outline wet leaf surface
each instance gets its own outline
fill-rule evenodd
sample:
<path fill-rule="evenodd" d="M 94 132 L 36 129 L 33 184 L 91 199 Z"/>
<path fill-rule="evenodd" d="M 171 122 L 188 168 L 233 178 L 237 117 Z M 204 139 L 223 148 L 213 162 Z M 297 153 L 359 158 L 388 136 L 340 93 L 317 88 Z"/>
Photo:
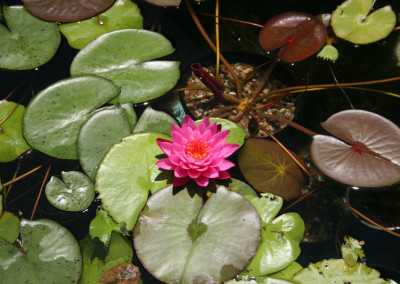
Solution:
<path fill-rule="evenodd" d="M 157 132 L 165 134 L 171 136 L 171 125 L 174 124 L 179 125 L 177 121 L 171 116 L 164 112 L 155 110 L 149 106 L 148 106 L 140 117 L 135 127 L 134 132 Z"/>
<path fill-rule="evenodd" d="M 140 272 L 138 267 L 130 263 L 126 263 L 124 264 L 120 264 L 115 266 L 103 273 L 103 275 L 101 279 L 100 280 L 101 283 L 106 283 L 118 281 L 117 283 L 120 284 L 138 284 L 140 279 Z"/>
<path fill-rule="evenodd" d="M 96 216 L 91 222 L 89 226 L 89 232 L 92 239 L 96 238 L 96 237 L 106 245 L 108 245 L 112 235 L 113 231 L 127 234 L 126 229 L 124 232 L 121 225 L 115 222 L 107 213 L 107 211 L 101 209 L 101 207 L 97 207 Z"/>
<path fill-rule="evenodd" d="M 19 219 L 17 216 L 10 212 L 5 211 L 1 213 L 0 214 L 0 237 L 12 244 L 17 238 L 19 234 Z M 2 201 L 0 198 L 0 202 Z"/>

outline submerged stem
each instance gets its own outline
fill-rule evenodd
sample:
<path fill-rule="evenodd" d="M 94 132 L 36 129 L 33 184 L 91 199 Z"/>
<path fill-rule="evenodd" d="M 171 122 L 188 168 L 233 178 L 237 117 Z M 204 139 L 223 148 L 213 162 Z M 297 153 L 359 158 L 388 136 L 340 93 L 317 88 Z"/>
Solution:
<path fill-rule="evenodd" d="M 250 102 L 254 101 L 256 98 L 261 92 L 264 86 L 268 80 L 272 72 L 276 66 L 277 65 L 277 61 L 274 60 L 268 68 L 266 72 L 263 76 L 259 83 L 259 84 L 256 89 L 253 93 Z"/>

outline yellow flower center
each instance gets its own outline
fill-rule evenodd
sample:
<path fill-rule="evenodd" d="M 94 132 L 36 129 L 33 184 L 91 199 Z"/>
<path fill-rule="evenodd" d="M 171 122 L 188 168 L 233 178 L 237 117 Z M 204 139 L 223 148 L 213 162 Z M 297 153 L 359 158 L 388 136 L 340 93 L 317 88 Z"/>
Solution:
<path fill-rule="evenodd" d="M 196 139 L 197 140 L 193 140 L 186 145 L 186 154 L 187 154 L 192 157 L 197 161 L 201 161 L 202 160 L 206 157 L 209 152 L 210 149 L 207 143 L 207 142 Z"/>

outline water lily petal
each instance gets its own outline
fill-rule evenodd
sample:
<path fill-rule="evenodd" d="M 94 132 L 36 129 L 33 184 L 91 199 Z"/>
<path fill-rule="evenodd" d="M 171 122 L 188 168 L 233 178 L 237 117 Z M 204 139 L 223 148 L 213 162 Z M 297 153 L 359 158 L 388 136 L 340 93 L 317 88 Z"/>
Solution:
<path fill-rule="evenodd" d="M 216 179 L 226 179 L 230 178 L 230 174 L 226 171 L 220 171 L 219 173 L 219 177 Z"/>
<path fill-rule="evenodd" d="M 218 166 L 219 171 L 224 171 L 228 169 L 233 167 L 235 164 L 230 161 L 226 160 L 223 160 Z"/>
<path fill-rule="evenodd" d="M 194 179 L 194 180 L 199 186 L 204 187 L 208 186 L 209 182 L 209 179 L 208 178 L 203 176 L 199 176 L 199 177 Z"/>
<path fill-rule="evenodd" d="M 204 176 L 208 178 L 218 178 L 219 176 L 218 170 L 214 168 L 210 167 L 208 168 L 206 168 L 208 169 L 200 173 Z"/>
<path fill-rule="evenodd" d="M 173 146 L 172 142 L 166 139 L 160 138 L 159 139 L 158 137 L 157 142 L 161 149 L 166 155 L 170 156 Z"/>
<path fill-rule="evenodd" d="M 182 178 L 188 176 L 187 170 L 185 169 L 180 168 L 182 167 L 176 167 L 174 172 L 174 176 L 178 178 Z"/>
<path fill-rule="evenodd" d="M 177 178 L 175 177 L 173 182 L 173 186 L 180 186 L 188 182 L 189 180 L 190 182 L 190 178 L 188 177 L 181 178 Z"/>
<path fill-rule="evenodd" d="M 190 178 L 194 179 L 199 177 L 201 174 L 202 173 L 196 170 L 190 169 L 187 171 L 187 172 Z"/>
<path fill-rule="evenodd" d="M 177 166 L 172 163 L 171 162 L 169 158 L 164 158 L 156 162 L 156 165 L 159 167 L 163 169 L 170 170 L 174 170 L 176 167 Z"/>

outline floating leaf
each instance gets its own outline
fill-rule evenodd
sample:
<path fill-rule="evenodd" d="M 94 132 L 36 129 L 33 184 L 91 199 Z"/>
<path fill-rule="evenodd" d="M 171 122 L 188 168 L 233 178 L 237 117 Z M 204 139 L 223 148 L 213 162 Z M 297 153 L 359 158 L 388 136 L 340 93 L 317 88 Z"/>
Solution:
<path fill-rule="evenodd" d="M 134 109 L 132 104 L 130 103 L 125 103 L 120 106 L 123 108 L 123 109 L 128 120 L 128 121 L 130 128 L 131 132 L 132 132 L 137 122 L 137 115 Z"/>
<path fill-rule="evenodd" d="M 125 237 L 117 233 L 113 232 L 111 238 L 108 248 L 96 238 L 92 240 L 90 236 L 88 235 L 80 241 L 80 246 L 82 251 L 83 265 L 82 274 L 78 284 L 98 284 L 101 278 L 103 273 L 117 265 L 125 263 L 129 263 L 132 261 L 133 253 L 132 247 Z"/>
<path fill-rule="evenodd" d="M 279 271 L 270 275 L 269 276 L 273 278 L 288 280 L 291 280 L 294 275 L 298 272 L 304 268 L 298 263 L 294 261 L 287 267 L 282 270 Z"/>
<path fill-rule="evenodd" d="M 92 239 L 96 237 L 106 245 L 108 245 L 111 238 L 112 232 L 115 231 L 121 233 L 125 233 L 122 226 L 114 221 L 107 213 L 107 211 L 101 209 L 101 207 L 97 207 L 96 216 L 91 222 L 89 226 L 89 232 Z"/>
<path fill-rule="evenodd" d="M 164 7 L 169 6 L 174 6 L 178 7 L 180 5 L 181 1 L 182 0 L 144 0 L 147 2 L 155 5 Z"/>
<path fill-rule="evenodd" d="M 77 144 L 79 160 L 82 167 L 86 174 L 94 181 L 97 172 L 98 166 L 111 145 L 120 142 L 122 138 L 130 134 L 130 127 L 124 111 L 119 104 L 115 106 L 107 107 L 102 108 L 91 114 L 90 118 L 83 124 L 79 131 L 77 139 Z"/>
<path fill-rule="evenodd" d="M 210 123 L 214 123 L 215 122 L 219 125 L 221 125 L 221 131 L 228 130 L 230 131 L 226 143 L 229 143 L 238 144 L 240 148 L 244 144 L 245 134 L 241 127 L 239 126 L 235 123 L 225 119 L 219 118 L 210 118 Z M 197 120 L 196 123 L 198 126 L 202 120 Z"/>
<path fill-rule="evenodd" d="M 203 205 L 203 199 L 199 191 L 187 189 L 175 190 L 170 186 L 162 189 L 150 197 L 136 224 L 134 231 L 134 246 L 141 262 L 156 278 L 168 283 L 218 283 L 231 279 L 247 265 L 257 249 L 260 236 L 260 221 L 256 210 L 245 198 L 238 194 L 221 187 Z"/>
<path fill-rule="evenodd" d="M 349 267 L 354 267 L 358 260 L 359 257 L 361 260 L 365 260 L 365 255 L 361 247 L 361 245 L 365 242 L 360 242 L 357 240 L 353 238 L 346 236 L 345 239 L 345 244 L 342 245 L 341 248 L 342 255 L 344 260 Z"/>
<path fill-rule="evenodd" d="M 4 239 L 10 243 L 14 243 L 17 238 L 19 234 L 19 219 L 17 216 L 10 212 L 4 211 L 6 212 L 1 213 L 0 211 L 1 216 L 0 217 L 0 237 Z"/>
<path fill-rule="evenodd" d="M 259 277 L 255 277 L 241 276 L 223 283 L 228 284 L 240 284 L 244 283 L 251 284 L 293 284 L 293 282 L 281 279 L 277 279 L 268 277 L 267 276 Z"/>
<path fill-rule="evenodd" d="M 148 106 L 140 117 L 135 127 L 134 132 L 157 132 L 165 134 L 171 136 L 171 124 L 179 124 L 176 120 L 165 112 L 155 110 Z"/>
<path fill-rule="evenodd" d="M 313 16 L 302 12 L 286 12 L 269 19 L 264 25 L 259 34 L 259 41 L 262 48 L 267 52 L 272 51 L 278 48 L 282 48 L 278 55 L 278 59 L 290 63 L 300 61 L 312 55 L 322 48 L 325 43 L 327 35 L 327 31 L 323 23 Z"/>
<path fill-rule="evenodd" d="M 248 182 L 259 192 L 268 192 L 283 197 L 286 201 L 297 197 L 301 194 L 301 185 L 305 180 L 304 176 L 300 169 L 290 156 L 277 144 L 271 141 L 264 139 L 248 139 L 238 153 L 238 163 L 241 171 Z"/>
<path fill-rule="evenodd" d="M 391 33 L 396 24 L 396 16 L 389 5 L 372 12 L 373 7 L 375 0 L 348 0 L 344 2 L 332 13 L 331 24 L 334 31 L 337 36 L 356 44 L 366 44 L 374 42 L 384 38 Z"/>
<path fill-rule="evenodd" d="M 3 284 L 28 283 L 77 283 L 81 273 L 82 267 L 82 261 L 79 246 L 73 235 L 65 228 L 53 221 L 44 219 L 32 221 L 22 219 L 20 225 L 21 243 L 22 251 L 0 237 L 0 278 Z"/>
<path fill-rule="evenodd" d="M 159 158 L 163 153 L 156 141 L 157 138 L 172 139 L 168 136 L 160 133 L 136 133 L 122 139 L 120 143 L 113 145 L 105 156 L 99 167 L 96 179 L 96 190 L 100 193 L 98 198 L 102 199 L 102 206 L 116 222 L 120 223 L 125 222 L 128 230 L 132 230 L 138 215 L 146 203 L 149 190 L 154 192 L 172 182 L 172 177 L 171 172 L 162 172 L 156 164 Z"/>
<path fill-rule="evenodd" d="M 119 281 L 118 283 L 134 284 L 138 284 L 140 279 L 140 272 L 138 267 L 130 263 L 123 263 L 125 264 L 120 264 L 115 266 L 103 273 L 103 275 L 100 279 L 99 283 L 108 283 L 112 282 Z"/>
<path fill-rule="evenodd" d="M 0 25 L 0 68 L 6 69 L 21 70 L 33 69 L 49 61 L 55 54 L 60 44 L 61 38 L 57 24 L 42 21 L 29 14 L 23 6 L 10 6 L 2 5 L 4 16 L 7 26 Z"/>
<path fill-rule="evenodd" d="M 315 135 L 310 149 L 312 160 L 321 171 L 328 176 L 342 183 L 359 187 L 379 187 L 389 185 L 400 181 L 400 143 L 400 128 L 390 121 L 380 115 L 370 112 L 362 110 L 347 110 L 335 114 L 328 118 L 327 121 L 321 124 L 325 130 L 338 138 L 322 135 Z"/>
<path fill-rule="evenodd" d="M 31 14 L 38 18 L 48 21 L 61 22 L 74 22 L 89 18 L 100 13 L 108 8 L 113 4 L 115 0 L 86 0 L 83 2 L 80 0 L 71 0 L 67 1 L 61 0 L 22 0 L 25 5 Z"/>
<path fill-rule="evenodd" d="M 0 125 L 0 162 L 8 162 L 13 160 L 30 148 L 27 144 L 25 140 L 22 135 L 22 119 L 25 109 L 25 107 L 12 102 L 1 100 L 0 103 L 0 122 L 3 121 Z"/>
<path fill-rule="evenodd" d="M 46 185 L 45 194 L 49 202 L 55 207 L 62 210 L 69 211 L 82 211 L 88 208 L 92 202 L 95 196 L 94 185 L 90 178 L 84 174 L 78 171 L 74 171 L 64 172 L 64 171 L 61 173 L 63 182 L 54 175 Z"/>
<path fill-rule="evenodd" d="M 265 195 L 260 198 L 251 198 L 250 201 L 257 210 L 262 219 L 262 237 L 260 245 L 256 254 L 250 263 L 240 275 L 247 275 L 251 277 L 260 276 L 276 272 L 281 270 L 286 267 L 291 263 L 299 256 L 300 252 L 299 244 L 303 237 L 305 227 L 302 218 L 296 213 L 287 213 L 273 219 L 279 211 L 282 205 L 282 199 L 271 195 Z"/>
<path fill-rule="evenodd" d="M 2 214 L 3 210 L 3 196 L 4 195 L 0 194 L 0 214 Z M 0 193 L 2 188 L 1 187 L 1 178 L 0 181 Z"/>
<path fill-rule="evenodd" d="M 78 159 L 76 142 L 79 129 L 82 125 L 89 117 L 91 112 L 107 102 L 118 94 L 119 89 L 109 80 L 96 76 L 80 76 L 62 80 L 55 83 L 40 92 L 31 100 L 26 109 L 23 121 L 23 133 L 27 141 L 33 148 L 43 152 L 51 156 L 62 159 Z"/>
<path fill-rule="evenodd" d="M 163 36 L 157 33 L 145 30 L 126 29 L 105 34 L 97 38 L 84 47 L 75 57 L 71 65 L 71 73 L 73 76 L 80 75 L 98 75 L 110 79 L 117 85 L 121 87 L 121 93 L 113 102 L 118 102 L 122 103 L 129 102 L 138 103 L 148 101 L 156 98 L 164 94 L 175 86 L 180 75 L 179 68 L 179 62 L 173 61 L 159 61 L 154 60 L 172 53 L 174 49 L 169 41 Z"/>
<path fill-rule="evenodd" d="M 214 187 L 215 189 L 220 186 L 224 186 L 225 187 L 229 190 L 238 193 L 243 196 L 252 196 L 257 197 L 258 195 L 256 191 L 250 186 L 244 182 L 241 181 L 233 178 L 228 178 L 230 179 L 216 179 L 210 180 L 210 185 L 206 188 L 212 188 Z"/>
<path fill-rule="evenodd" d="M 117 0 L 109 9 L 93 18 L 87 20 L 75 22 L 73 23 L 63 24 L 59 26 L 61 32 L 68 40 L 70 46 L 77 49 L 81 49 L 91 41 L 103 34 L 113 31 L 125 29 L 143 29 L 143 19 L 140 13 L 138 6 L 130 0 Z"/>
<path fill-rule="evenodd" d="M 338 59 L 339 55 L 338 51 L 335 46 L 329 45 L 325 45 L 321 51 L 317 54 L 317 57 L 327 60 L 335 61 Z"/>

